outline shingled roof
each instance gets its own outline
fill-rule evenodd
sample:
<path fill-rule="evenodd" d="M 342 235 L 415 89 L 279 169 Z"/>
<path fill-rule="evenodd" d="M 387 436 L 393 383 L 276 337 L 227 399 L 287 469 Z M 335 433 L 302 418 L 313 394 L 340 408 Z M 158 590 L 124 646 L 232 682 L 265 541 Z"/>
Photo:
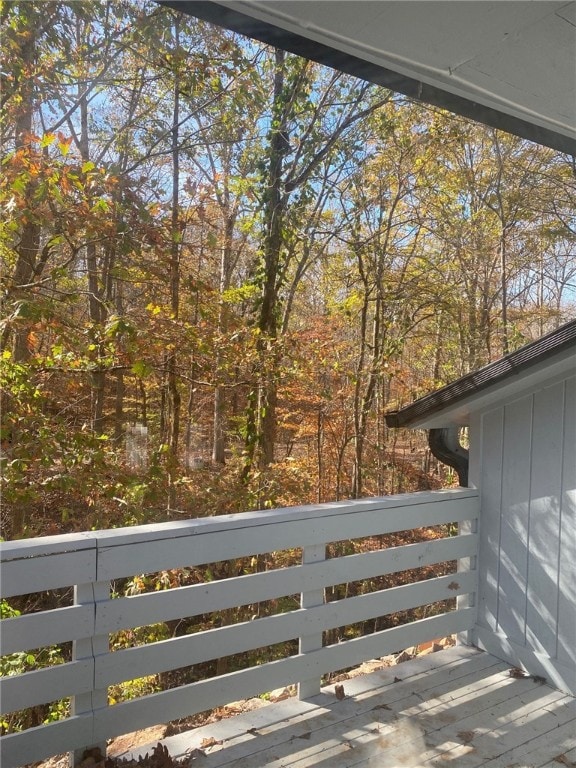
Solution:
<path fill-rule="evenodd" d="M 521 374 L 526 373 L 533 367 L 564 351 L 574 350 L 574 367 L 576 371 L 576 318 L 536 341 L 532 342 L 488 365 L 464 376 L 448 385 L 425 396 L 398 410 L 387 413 L 385 418 L 388 426 L 394 428 L 410 426 L 457 404 Z"/>

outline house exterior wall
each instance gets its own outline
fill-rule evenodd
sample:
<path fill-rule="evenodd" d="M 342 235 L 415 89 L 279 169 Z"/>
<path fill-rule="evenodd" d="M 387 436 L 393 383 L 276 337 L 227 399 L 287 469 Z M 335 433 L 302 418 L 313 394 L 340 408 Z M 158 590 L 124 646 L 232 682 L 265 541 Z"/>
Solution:
<path fill-rule="evenodd" d="M 548 385 L 475 415 L 470 425 L 470 484 L 480 489 L 481 503 L 480 525 L 478 619 L 470 639 L 475 644 L 515 665 L 523 665 L 531 674 L 544 677 L 557 687 L 576 696 L 576 376 L 564 376 Z"/>

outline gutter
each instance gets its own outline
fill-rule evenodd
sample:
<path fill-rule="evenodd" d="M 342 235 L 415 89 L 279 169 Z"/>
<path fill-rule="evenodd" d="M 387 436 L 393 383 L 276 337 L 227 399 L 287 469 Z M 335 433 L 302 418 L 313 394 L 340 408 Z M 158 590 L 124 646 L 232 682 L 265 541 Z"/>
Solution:
<path fill-rule="evenodd" d="M 392 428 L 409 427 L 430 417 L 480 394 L 492 387 L 499 386 L 529 371 L 534 365 L 540 365 L 561 352 L 576 354 L 576 319 L 573 319 L 550 333 L 483 367 L 464 376 L 448 385 L 425 396 L 398 410 L 386 413 L 385 417 L 387 426 Z"/>

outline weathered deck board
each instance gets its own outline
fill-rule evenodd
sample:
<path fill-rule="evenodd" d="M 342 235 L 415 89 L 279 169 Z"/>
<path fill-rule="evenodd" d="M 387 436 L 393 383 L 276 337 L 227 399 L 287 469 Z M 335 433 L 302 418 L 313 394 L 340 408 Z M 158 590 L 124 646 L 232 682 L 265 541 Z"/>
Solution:
<path fill-rule="evenodd" d="M 166 739 L 165 743 L 173 757 L 183 757 L 212 739 L 215 746 L 205 749 L 207 755 L 201 759 L 203 768 L 353 768 L 390 768 L 409 766 L 424 768 L 452 764 L 458 768 L 539 768 L 562 765 L 553 759 L 564 754 L 569 760 L 576 751 L 576 700 L 531 678 L 510 678 L 507 663 L 471 648 L 459 647 L 415 659 L 400 665 L 343 681 L 346 697 L 341 701 L 336 698 L 333 685 L 323 689 L 320 695 L 306 702 L 289 699 Z M 135 756 L 151 750 L 149 746 L 137 750 Z"/>

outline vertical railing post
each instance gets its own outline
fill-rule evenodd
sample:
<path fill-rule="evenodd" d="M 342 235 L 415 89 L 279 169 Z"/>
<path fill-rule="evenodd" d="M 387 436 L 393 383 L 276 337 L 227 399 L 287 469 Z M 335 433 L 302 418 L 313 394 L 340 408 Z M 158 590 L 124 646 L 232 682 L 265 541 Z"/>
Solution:
<path fill-rule="evenodd" d="M 457 609 L 474 608 L 478 609 L 478 550 L 475 554 L 468 557 L 460 558 L 457 563 L 457 571 L 460 573 L 474 571 L 476 572 L 475 588 L 473 593 L 461 595 L 457 597 Z M 461 522 L 459 526 L 459 534 L 464 535 L 473 535 L 478 533 L 478 517 L 473 519 Z M 472 630 L 467 630 L 457 634 L 457 641 L 466 645 L 473 644 Z M 477 499 L 477 504 L 479 508 L 479 500 Z"/>
<path fill-rule="evenodd" d="M 303 654 L 320 649 L 324 646 L 322 632 L 301 636 L 299 640 L 299 652 Z M 326 559 L 326 546 L 322 544 L 303 547 L 302 560 L 303 565 L 320 562 Z M 298 699 L 307 699 L 320 693 L 321 677 L 317 677 L 298 682 Z M 301 593 L 301 608 L 310 608 L 324 604 L 325 598 L 324 589 L 320 588 Z"/>
<path fill-rule="evenodd" d="M 95 678 L 95 657 L 109 652 L 109 635 L 95 635 L 95 621 L 91 637 L 83 638 L 73 642 L 73 660 L 79 660 L 92 659 L 94 663 L 92 669 L 92 690 L 72 697 L 71 702 L 71 716 L 91 714 L 94 732 L 95 715 L 97 711 L 106 707 L 108 703 L 107 688 L 98 688 L 98 682 Z M 94 582 L 75 586 L 75 604 L 80 605 L 91 604 L 94 609 L 94 620 L 96 617 L 96 603 L 110 599 L 110 582 Z M 69 753 L 69 763 L 72 768 L 81 762 L 86 749 L 99 749 L 104 758 L 106 754 L 106 740 L 97 743 L 87 744 L 82 748 Z"/>

